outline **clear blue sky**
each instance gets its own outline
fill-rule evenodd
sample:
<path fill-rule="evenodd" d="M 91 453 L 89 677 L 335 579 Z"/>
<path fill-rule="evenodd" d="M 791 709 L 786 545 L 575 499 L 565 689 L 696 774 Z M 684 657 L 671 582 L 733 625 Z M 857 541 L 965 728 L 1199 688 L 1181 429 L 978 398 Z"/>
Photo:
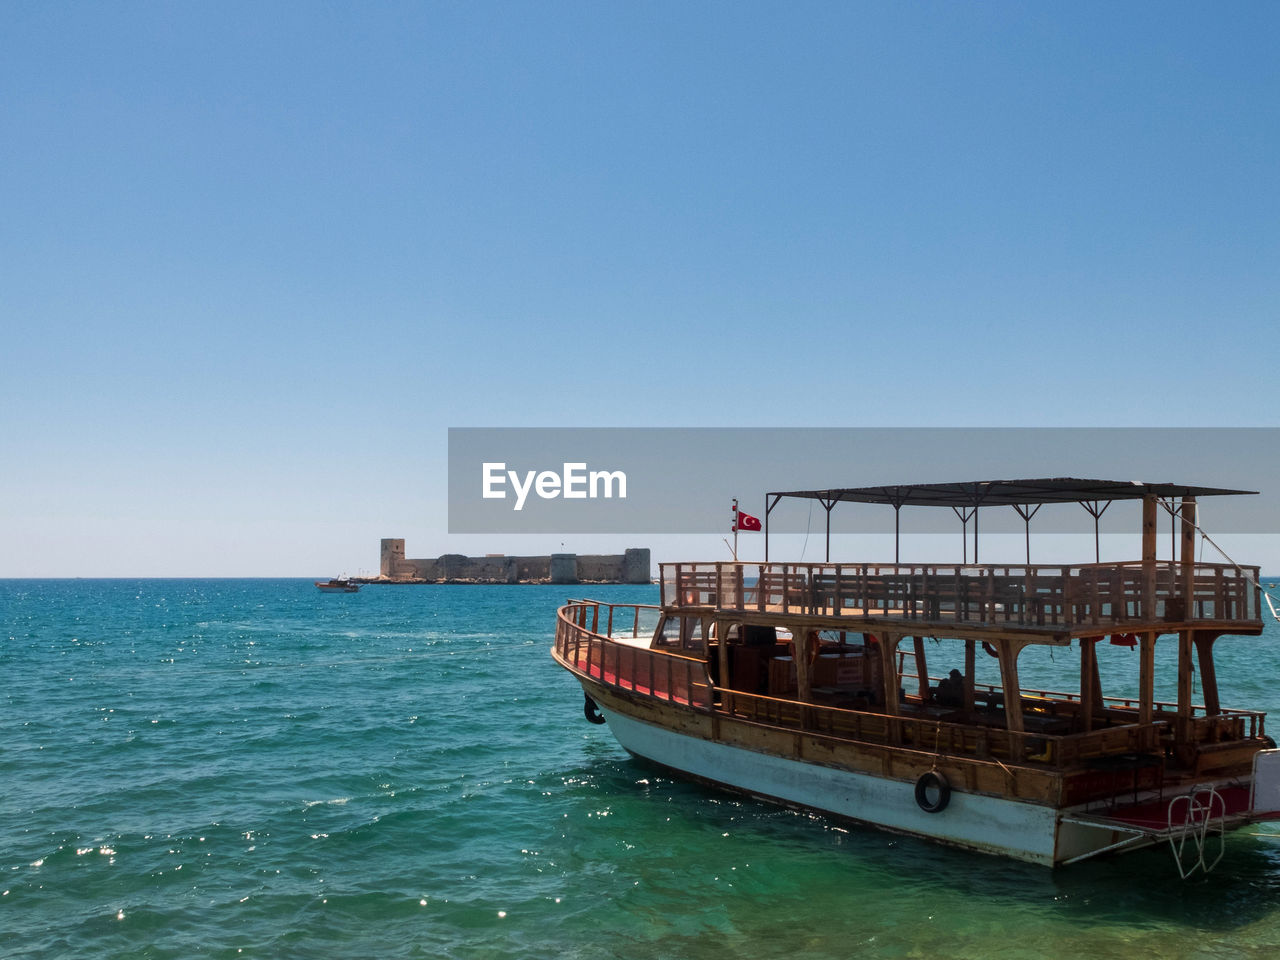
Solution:
<path fill-rule="evenodd" d="M 1280 3 L 626 2 L 622 3 L 5 2 L 0 7 L 0 576 L 319 575 L 376 567 L 378 537 L 406 536 L 410 555 L 547 548 L 446 536 L 445 442 L 448 426 L 773 425 L 1276 425 L 1280 276 Z M 1185 481 L 1214 483 L 1210 464 Z"/>

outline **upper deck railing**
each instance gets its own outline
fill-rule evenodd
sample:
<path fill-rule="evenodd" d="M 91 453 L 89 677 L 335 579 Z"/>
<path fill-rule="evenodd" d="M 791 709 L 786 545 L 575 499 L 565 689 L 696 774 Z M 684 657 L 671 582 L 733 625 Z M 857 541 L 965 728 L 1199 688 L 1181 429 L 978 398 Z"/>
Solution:
<path fill-rule="evenodd" d="M 1173 623 L 1257 632 L 1261 631 L 1258 567 L 1196 563 L 1191 572 L 1191 594 L 1184 596 L 1183 567 L 1167 560 L 1150 566 L 1135 562 L 1070 565 L 968 565 L 721 563 L 661 564 L 662 604 L 667 607 L 708 609 L 725 613 L 775 613 L 974 627 L 1012 627 L 1078 633 L 1157 628 Z"/>

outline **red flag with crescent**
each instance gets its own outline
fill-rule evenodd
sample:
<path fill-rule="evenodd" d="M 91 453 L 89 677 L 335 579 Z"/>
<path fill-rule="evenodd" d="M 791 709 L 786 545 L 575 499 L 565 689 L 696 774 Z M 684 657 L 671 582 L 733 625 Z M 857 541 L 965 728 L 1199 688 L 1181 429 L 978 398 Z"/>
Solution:
<path fill-rule="evenodd" d="M 761 521 L 755 517 L 740 511 L 737 514 L 737 525 L 735 530 L 744 531 L 762 531 Z"/>

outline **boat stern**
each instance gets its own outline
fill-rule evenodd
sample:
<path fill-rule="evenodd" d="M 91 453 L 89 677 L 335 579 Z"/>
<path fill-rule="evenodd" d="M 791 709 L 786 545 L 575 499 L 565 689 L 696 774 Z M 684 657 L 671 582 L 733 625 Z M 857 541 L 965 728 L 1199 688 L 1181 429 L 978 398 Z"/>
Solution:
<path fill-rule="evenodd" d="M 1257 821 L 1280 819 L 1280 749 L 1273 748 L 1260 751 L 1254 755 L 1252 785 L 1250 801 L 1250 820 Z"/>

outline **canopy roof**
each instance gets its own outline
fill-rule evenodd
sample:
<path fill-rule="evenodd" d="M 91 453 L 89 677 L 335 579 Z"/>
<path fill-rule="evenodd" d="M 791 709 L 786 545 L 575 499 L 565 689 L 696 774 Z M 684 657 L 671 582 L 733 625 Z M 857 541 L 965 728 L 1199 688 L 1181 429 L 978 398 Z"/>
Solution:
<path fill-rule="evenodd" d="M 784 497 L 820 500 L 827 506 L 841 501 L 885 504 L 895 506 L 948 506 L 956 508 L 1002 505 L 1024 505 L 1054 503 L 1087 503 L 1102 501 L 1141 499 L 1146 496 L 1186 498 L 1225 495 L 1257 494 L 1256 491 L 1190 486 L 1180 484 L 1069 478 L 1044 478 L 905 485 L 893 485 L 802 491 L 774 492 L 767 494 L 767 505 L 771 507 Z"/>

